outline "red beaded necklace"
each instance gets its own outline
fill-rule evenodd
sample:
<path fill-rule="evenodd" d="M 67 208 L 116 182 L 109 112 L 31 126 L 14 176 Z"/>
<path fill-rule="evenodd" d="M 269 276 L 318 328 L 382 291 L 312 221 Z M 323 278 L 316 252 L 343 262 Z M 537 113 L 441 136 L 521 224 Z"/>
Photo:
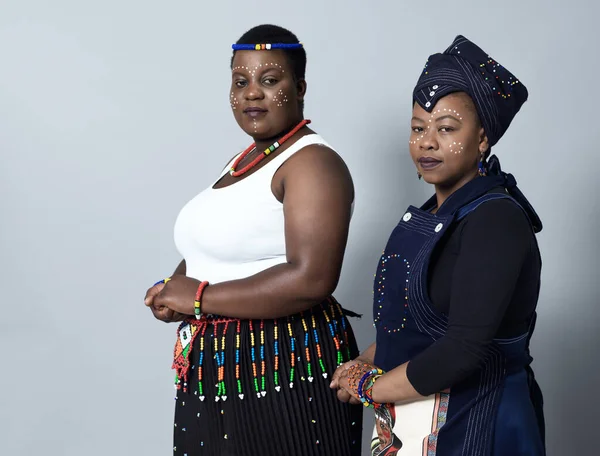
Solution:
<path fill-rule="evenodd" d="M 256 149 L 256 144 L 254 143 L 249 146 L 234 162 L 230 170 L 230 174 L 235 177 L 238 177 L 244 174 L 254 167 L 270 154 L 281 146 L 286 141 L 303 127 L 312 122 L 308 119 L 304 119 L 293 129 L 279 140 L 274 143 L 250 163 L 240 170 L 236 170 L 240 162 L 251 152 Z"/>

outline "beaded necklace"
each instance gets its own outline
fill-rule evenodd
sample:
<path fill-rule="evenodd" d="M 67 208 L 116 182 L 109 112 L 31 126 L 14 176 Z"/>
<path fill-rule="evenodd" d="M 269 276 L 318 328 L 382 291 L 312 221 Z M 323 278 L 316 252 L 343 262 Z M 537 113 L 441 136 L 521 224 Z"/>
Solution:
<path fill-rule="evenodd" d="M 238 177 L 244 174 L 254 167 L 269 155 L 281 146 L 281 145 L 302 128 L 312 122 L 308 119 L 304 119 L 293 129 L 279 140 L 274 143 L 250 163 L 240 170 L 236 170 L 238 166 L 243 159 L 256 149 L 256 144 L 254 143 L 249 146 L 234 162 L 230 170 L 230 174 L 235 177 Z"/>

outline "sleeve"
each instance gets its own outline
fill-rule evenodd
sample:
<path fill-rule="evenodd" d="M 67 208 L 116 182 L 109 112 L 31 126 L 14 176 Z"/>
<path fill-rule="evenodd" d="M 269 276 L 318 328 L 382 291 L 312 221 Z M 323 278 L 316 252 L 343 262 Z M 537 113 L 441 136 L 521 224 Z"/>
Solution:
<path fill-rule="evenodd" d="M 448 315 L 449 325 L 445 335 L 410 361 L 407 367 L 407 376 L 410 382 L 419 393 L 425 396 L 444 390 L 466 378 L 481 366 L 487 355 L 510 302 L 523 265 L 530 250 L 532 233 L 527 218 L 520 208 L 509 200 L 498 200 L 485 203 L 466 217 L 461 234 L 459 252 L 452 275 L 452 285 Z"/>

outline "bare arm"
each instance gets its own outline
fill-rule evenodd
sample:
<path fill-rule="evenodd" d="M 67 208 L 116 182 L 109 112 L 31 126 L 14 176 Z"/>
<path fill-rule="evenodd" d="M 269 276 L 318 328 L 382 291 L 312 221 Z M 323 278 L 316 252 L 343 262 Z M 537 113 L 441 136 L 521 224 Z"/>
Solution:
<path fill-rule="evenodd" d="M 276 318 L 293 314 L 307 309 L 329 296 L 335 289 L 338 282 L 347 240 L 354 191 L 349 171 L 340 157 L 330 149 L 319 146 L 309 146 L 289 159 L 277 173 L 276 178 L 281 180 L 283 208 L 285 219 L 285 233 L 287 262 L 273 267 L 247 278 L 215 284 L 206 288 L 202 301 L 202 312 L 238 318 Z M 174 276 L 157 299 L 162 297 L 169 308 L 189 315 L 193 314 L 194 295 L 199 282 L 192 279 Z"/>

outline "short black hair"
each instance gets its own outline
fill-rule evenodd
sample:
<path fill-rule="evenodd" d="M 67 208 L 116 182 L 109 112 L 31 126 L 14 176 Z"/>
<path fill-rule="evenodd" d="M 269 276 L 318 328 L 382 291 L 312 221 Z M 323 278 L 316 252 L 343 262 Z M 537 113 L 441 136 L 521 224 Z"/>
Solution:
<path fill-rule="evenodd" d="M 299 41 L 295 34 L 288 30 L 279 26 L 267 24 L 263 24 L 252 28 L 242 35 L 235 44 L 259 44 L 276 43 L 297 44 Z M 295 49 L 282 49 L 286 56 L 293 70 L 293 74 L 296 81 L 305 79 L 306 63 L 307 59 L 305 49 L 303 47 Z M 231 65 L 233 68 L 233 61 L 236 51 L 234 51 L 231 60 Z"/>

